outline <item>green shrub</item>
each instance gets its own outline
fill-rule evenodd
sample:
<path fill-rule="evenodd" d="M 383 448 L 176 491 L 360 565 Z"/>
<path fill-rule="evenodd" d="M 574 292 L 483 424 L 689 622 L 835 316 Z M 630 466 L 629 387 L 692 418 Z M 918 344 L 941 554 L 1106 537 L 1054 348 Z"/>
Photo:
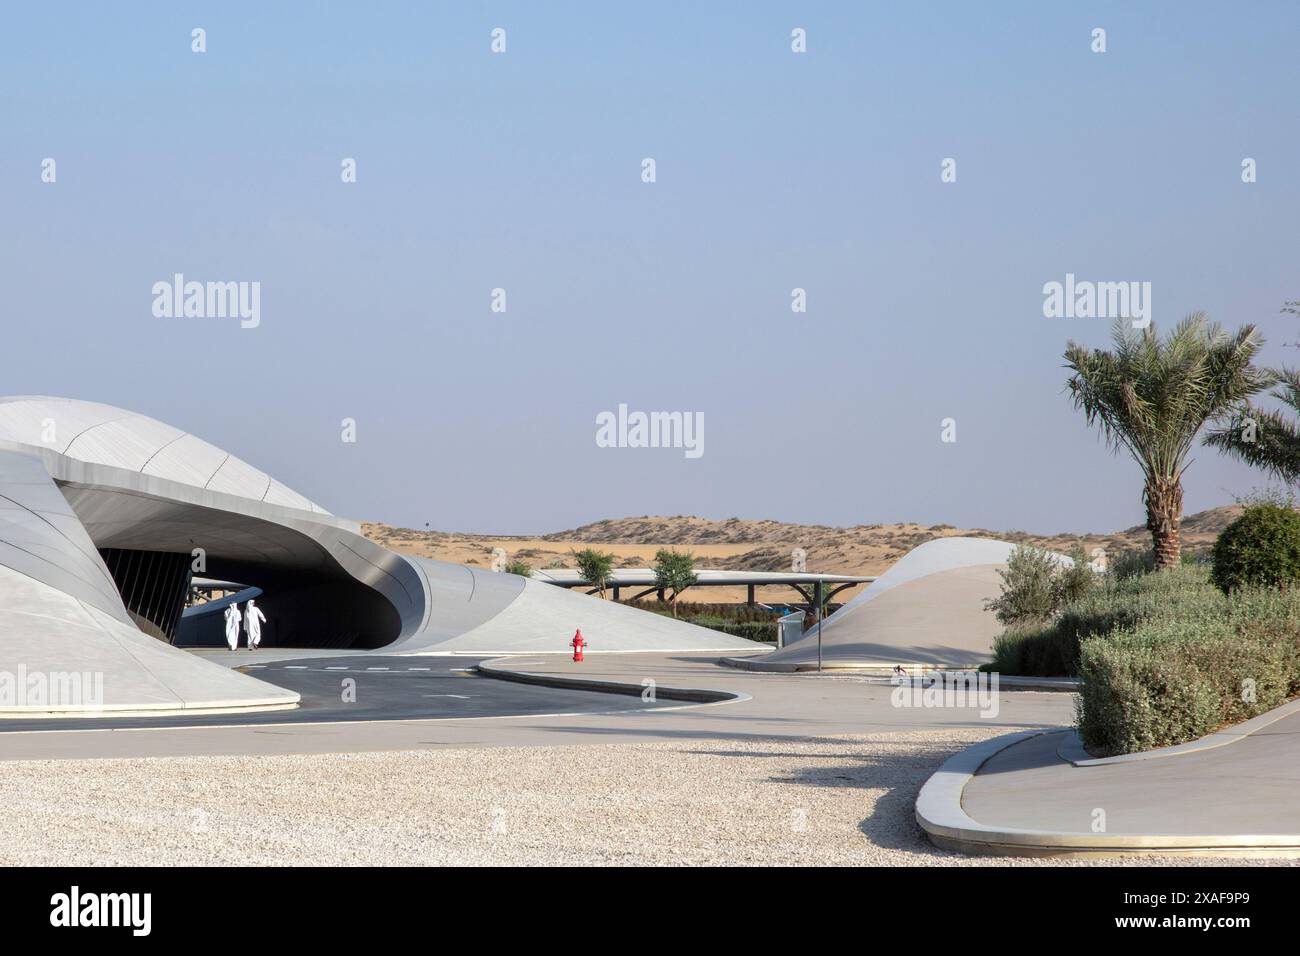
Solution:
<path fill-rule="evenodd" d="M 1242 515 L 1226 527 L 1216 540 L 1213 550 L 1212 582 L 1226 593 L 1249 587 L 1287 587 L 1300 580 L 1300 514 L 1288 507 L 1272 503 L 1255 503 L 1247 506 Z"/>
<path fill-rule="evenodd" d="M 1230 603 L 1210 582 L 1207 569 L 1199 564 L 1184 564 L 1168 571 L 1122 579 L 1099 575 L 1101 583 L 1064 608 L 1052 622 L 1012 628 L 993 644 L 993 670 L 1026 676 L 1073 676 L 1079 673 L 1079 647 L 1086 639 L 1136 627 L 1147 620 L 1222 620 Z"/>
<path fill-rule="evenodd" d="M 1077 642 L 1057 626 L 1050 624 L 1024 625 L 1009 629 L 994 640 L 993 660 L 989 670 L 1001 673 L 1029 676 L 1070 676 L 1076 671 L 1078 651 Z"/>
<path fill-rule="evenodd" d="M 1076 722 L 1084 744 L 1095 756 L 1132 752 L 1185 742 L 1260 714 L 1300 694 L 1300 588 L 1240 587 L 1224 592 L 1211 580 L 1212 570 L 1202 562 L 1185 562 L 1181 566 L 1151 574 L 1107 575 L 1103 583 L 1066 605 L 1054 620 L 1011 628 L 996 641 L 993 669 L 1007 673 L 1048 675 L 1075 674 L 1081 679 Z"/>
<path fill-rule="evenodd" d="M 1300 644 L 1296 643 L 1300 601 L 1281 604 L 1264 601 L 1232 608 L 1218 621 L 1202 620 L 1190 625 L 1173 619 L 1149 621 L 1132 629 L 1084 641 L 1079 666 L 1081 685 L 1077 716 L 1080 735 L 1087 749 L 1097 756 L 1139 751 L 1186 742 L 1273 709 L 1300 691 Z"/>
<path fill-rule="evenodd" d="M 1186 565 L 1159 573 L 1131 577 L 1098 576 L 1102 581 L 1080 598 L 1066 605 L 1053 621 L 1012 627 L 994 643 L 994 671 L 1025 676 L 1068 676 L 1077 675 L 1081 642 L 1090 637 L 1104 635 L 1153 619 L 1208 620 L 1222 618 L 1228 603 L 1223 594 L 1209 584 L 1206 569 L 1196 565 Z"/>

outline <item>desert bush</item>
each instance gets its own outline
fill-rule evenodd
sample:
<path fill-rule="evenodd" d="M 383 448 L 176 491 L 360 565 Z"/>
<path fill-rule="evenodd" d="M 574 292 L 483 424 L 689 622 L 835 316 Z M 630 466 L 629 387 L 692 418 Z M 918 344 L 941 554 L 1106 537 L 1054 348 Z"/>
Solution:
<path fill-rule="evenodd" d="M 509 561 L 503 568 L 504 573 L 513 574 L 525 577 L 530 577 L 533 570 L 530 564 L 526 561 L 517 558 Z"/>
<path fill-rule="evenodd" d="M 720 623 L 742 623 L 746 622 L 771 623 L 779 616 L 775 611 L 759 606 L 751 606 L 741 603 L 711 603 L 678 601 L 678 613 L 681 618 L 697 623 L 703 618 L 708 618 Z M 666 615 L 672 615 L 666 603 L 651 600 L 642 599 L 623 603 L 641 610 Z M 831 611 L 842 605 L 838 603 L 827 606 Z"/>
<path fill-rule="evenodd" d="M 1215 568 L 1193 560 L 1157 573 L 1109 574 L 1080 598 L 1067 603 L 1053 620 L 1010 627 L 996 642 L 993 669 L 1008 673 L 1046 675 L 1075 674 L 1081 679 L 1076 722 L 1085 745 L 1095 756 L 1132 752 L 1185 742 L 1260 714 L 1300 694 L 1300 589 L 1253 586 L 1220 589 L 1217 558 Z"/>
<path fill-rule="evenodd" d="M 994 612 L 998 621 L 1010 629 L 1045 622 L 1051 619 L 1067 601 L 1078 599 L 1091 588 L 1095 576 L 1089 568 L 1081 545 L 1076 544 L 1073 555 L 1076 559 L 1070 567 L 1064 566 L 1052 552 L 1029 545 L 1017 545 L 1009 555 L 1006 569 L 998 571 L 1003 582 L 1000 596 L 986 602 L 985 609 Z"/>
<path fill-rule="evenodd" d="M 769 622 L 747 621 L 743 622 L 725 621 L 718 618 L 703 617 L 692 619 L 690 623 L 706 627 L 729 635 L 762 642 L 773 643 L 777 640 L 777 625 L 774 620 Z"/>
<path fill-rule="evenodd" d="M 1107 569 L 1108 574 L 1115 579 L 1122 581 L 1154 571 L 1155 559 L 1154 551 L 1150 548 L 1142 549 L 1138 548 L 1123 550 L 1118 552 L 1109 558 Z"/>
<path fill-rule="evenodd" d="M 1065 565 L 1059 565 L 1053 579 L 1054 613 L 1071 603 L 1079 600 L 1089 593 L 1097 582 L 1097 574 L 1092 570 L 1083 546 L 1081 542 L 1075 542 L 1069 553 L 1070 563 Z"/>
<path fill-rule="evenodd" d="M 994 643 L 993 671 L 1024 676 L 1072 676 L 1078 674 L 1080 646 L 1085 639 L 1136 626 L 1145 621 L 1171 619 L 1192 621 L 1222 619 L 1228 604 L 1223 594 L 1209 584 L 1206 569 L 1196 565 L 1185 565 L 1157 574 L 1125 577 L 1105 576 L 1083 596 L 1065 605 L 1052 621 L 1012 627 Z"/>
<path fill-rule="evenodd" d="M 1212 580 L 1224 593 L 1250 587 L 1288 587 L 1300 580 L 1300 513 L 1287 506 L 1274 503 L 1256 503 L 1247 506 L 1242 515 L 1226 527 L 1214 544 Z"/>

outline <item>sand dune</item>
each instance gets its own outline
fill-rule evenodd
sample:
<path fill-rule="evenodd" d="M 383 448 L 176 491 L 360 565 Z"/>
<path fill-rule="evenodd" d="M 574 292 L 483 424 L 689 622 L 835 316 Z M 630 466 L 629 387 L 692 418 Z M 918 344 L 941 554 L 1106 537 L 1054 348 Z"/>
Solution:
<path fill-rule="evenodd" d="M 772 520 L 715 520 L 689 516 L 643 516 L 604 520 L 573 529 L 535 536 L 510 536 L 404 529 L 378 523 L 363 523 L 363 532 L 375 542 L 400 552 L 481 567 L 489 566 L 493 549 L 499 547 L 537 568 L 574 566 L 573 552 L 591 545 L 615 554 L 617 567 L 647 567 L 657 549 L 664 546 L 693 551 L 701 567 L 741 570 L 790 570 L 792 549 L 806 549 L 808 569 L 830 573 L 879 575 L 911 549 L 933 538 L 960 535 L 1029 543 L 1064 552 L 1080 539 L 1088 551 L 1100 546 L 1110 552 L 1149 546 L 1149 534 L 1142 525 L 1116 532 L 1083 535 L 1047 534 L 900 523 L 839 527 L 791 524 Z M 1186 516 L 1182 525 L 1184 546 L 1190 553 L 1205 553 L 1219 532 L 1242 510 L 1234 504 Z M 695 599 L 722 602 L 744 600 L 743 589 L 716 588 Z M 789 598 L 784 589 L 773 589 L 767 599 Z M 847 601 L 856 590 L 838 596 Z"/>

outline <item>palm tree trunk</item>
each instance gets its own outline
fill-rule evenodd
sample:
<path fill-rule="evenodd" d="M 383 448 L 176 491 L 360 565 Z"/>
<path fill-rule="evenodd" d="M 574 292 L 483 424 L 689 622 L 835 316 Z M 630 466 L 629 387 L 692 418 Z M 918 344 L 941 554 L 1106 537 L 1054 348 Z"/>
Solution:
<path fill-rule="evenodd" d="M 1179 479 L 1161 479 L 1149 477 L 1145 487 L 1145 500 L 1147 511 L 1147 525 L 1152 535 L 1156 570 L 1178 567 L 1181 557 L 1181 545 L 1180 528 L 1183 505 L 1183 491 Z"/>

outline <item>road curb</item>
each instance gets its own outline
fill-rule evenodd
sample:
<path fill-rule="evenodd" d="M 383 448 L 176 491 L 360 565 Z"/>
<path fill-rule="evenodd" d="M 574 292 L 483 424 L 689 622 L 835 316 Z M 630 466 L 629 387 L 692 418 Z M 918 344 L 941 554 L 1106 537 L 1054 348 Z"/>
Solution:
<path fill-rule="evenodd" d="M 1138 854 L 1193 855 L 1267 857 L 1300 855 L 1300 834 L 1121 834 L 1025 829 L 985 825 L 968 816 L 961 805 L 964 788 L 984 764 L 999 752 L 1045 733 L 1061 733 L 1054 730 L 1037 730 L 1003 735 L 969 747 L 948 759 L 927 781 L 918 795 L 915 807 L 915 820 L 937 847 L 978 855 L 1052 856 L 1107 856 Z"/>
<path fill-rule="evenodd" d="M 532 673 L 510 669 L 499 665 L 502 661 L 484 661 L 473 669 L 483 676 L 520 683 L 551 687 L 635 696 L 640 697 L 647 688 L 646 684 Z M 740 701 L 751 698 L 745 693 L 703 689 L 669 687 L 655 683 L 654 688 L 655 699 L 677 700 L 695 703 L 714 703 Z"/>

